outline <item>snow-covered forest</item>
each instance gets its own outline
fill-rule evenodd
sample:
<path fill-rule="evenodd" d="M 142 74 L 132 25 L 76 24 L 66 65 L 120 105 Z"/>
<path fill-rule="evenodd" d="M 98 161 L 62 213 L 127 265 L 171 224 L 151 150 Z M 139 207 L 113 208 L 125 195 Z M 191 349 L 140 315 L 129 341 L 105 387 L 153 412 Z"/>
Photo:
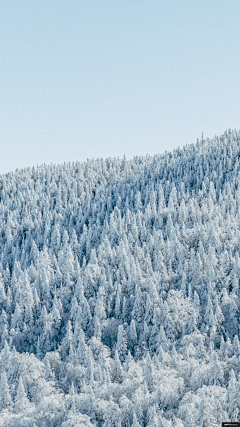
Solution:
<path fill-rule="evenodd" d="M 224 421 L 235 421 L 240 419 L 240 333 L 239 322 L 240 298 L 240 132 L 228 130 L 220 137 L 198 140 L 196 144 L 155 156 L 135 157 L 131 160 L 114 158 L 92 160 L 82 163 L 33 167 L 0 176 L 0 365 L 1 375 L 0 398 L 0 426 L 57 427 L 131 427 L 217 427 Z"/>

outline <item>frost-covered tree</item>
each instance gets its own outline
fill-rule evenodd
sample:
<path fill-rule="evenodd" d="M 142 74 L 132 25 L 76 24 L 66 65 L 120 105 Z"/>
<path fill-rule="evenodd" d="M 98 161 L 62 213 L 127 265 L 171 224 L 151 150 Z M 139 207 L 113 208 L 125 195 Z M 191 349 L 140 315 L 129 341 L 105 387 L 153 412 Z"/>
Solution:
<path fill-rule="evenodd" d="M 1 410 L 10 410 L 13 404 L 12 399 L 10 393 L 7 377 L 5 371 L 3 371 L 1 375 L 0 392 L 0 406 Z"/>
<path fill-rule="evenodd" d="M 118 405 L 116 403 L 112 402 L 110 402 L 106 408 L 106 411 L 104 415 L 104 422 L 103 426 L 106 427 L 121 427 L 121 412 Z"/>
<path fill-rule="evenodd" d="M 119 358 L 121 362 L 124 362 L 125 358 L 127 354 L 127 344 L 126 335 L 124 330 L 123 325 L 119 325 L 118 329 L 118 333 L 117 338 L 116 348 Z"/>
<path fill-rule="evenodd" d="M 18 384 L 17 391 L 14 404 L 14 411 L 17 413 L 23 412 L 24 410 L 28 408 L 29 404 L 29 399 L 28 401 L 27 395 L 25 391 L 21 375 L 19 378 Z"/>
<path fill-rule="evenodd" d="M 2 382 L 1 419 L 4 425 L 66 426 L 91 425 L 151 426 L 157 423 L 163 427 L 220 425 L 222 421 L 237 420 L 239 416 L 239 326 L 238 321 L 240 305 L 239 277 L 240 225 L 240 132 L 233 130 L 211 140 L 202 138 L 195 144 L 153 156 L 137 156 L 132 159 L 100 159 L 23 169 L 0 176 L 0 365 Z"/>
<path fill-rule="evenodd" d="M 112 380 L 113 382 L 117 382 L 121 383 L 123 380 L 123 371 L 119 357 L 117 350 L 115 352 L 115 357 L 113 362 L 112 371 Z"/>

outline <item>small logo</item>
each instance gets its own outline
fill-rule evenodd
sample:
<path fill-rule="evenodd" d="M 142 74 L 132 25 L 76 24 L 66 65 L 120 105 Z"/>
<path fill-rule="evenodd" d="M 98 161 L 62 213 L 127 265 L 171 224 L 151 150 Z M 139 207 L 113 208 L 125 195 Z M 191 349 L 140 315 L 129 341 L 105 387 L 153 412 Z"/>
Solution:
<path fill-rule="evenodd" d="M 222 422 L 222 427 L 240 427 L 240 422 Z"/>

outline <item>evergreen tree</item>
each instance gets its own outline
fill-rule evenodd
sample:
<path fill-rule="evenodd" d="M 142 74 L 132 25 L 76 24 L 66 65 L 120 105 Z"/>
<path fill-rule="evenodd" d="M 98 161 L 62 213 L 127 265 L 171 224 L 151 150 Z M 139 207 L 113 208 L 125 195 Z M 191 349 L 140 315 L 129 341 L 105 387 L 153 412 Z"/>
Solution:
<path fill-rule="evenodd" d="M 26 409 L 27 409 L 29 405 L 29 401 L 27 397 L 27 395 L 25 391 L 21 375 L 19 378 L 19 379 L 16 397 L 15 398 L 14 409 L 16 413 L 18 413 L 22 412 Z"/>
<path fill-rule="evenodd" d="M 115 403 L 111 401 L 108 405 L 106 409 L 106 411 L 104 415 L 104 422 L 103 427 L 121 427 L 121 412 L 118 405 Z"/>
<path fill-rule="evenodd" d="M 121 383 L 123 380 L 123 371 L 119 357 L 117 350 L 115 352 L 115 357 L 112 368 L 112 381 L 115 382 Z"/>
<path fill-rule="evenodd" d="M 116 348 L 119 358 L 121 362 L 124 362 L 125 359 L 127 354 L 127 344 L 126 335 L 124 330 L 123 325 L 119 325 L 118 330 L 118 334 L 117 339 Z"/>
<path fill-rule="evenodd" d="M 137 419 L 135 411 L 133 411 L 133 418 L 132 427 L 140 427 L 140 425 Z"/>
<path fill-rule="evenodd" d="M 132 355 L 133 353 L 134 355 L 134 350 L 137 343 L 137 336 L 135 322 L 133 318 L 131 321 L 129 333 L 129 343 Z"/>
<path fill-rule="evenodd" d="M 154 383 L 153 372 L 151 360 L 149 354 L 147 354 L 147 355 L 144 368 L 145 380 L 149 391 L 152 392 L 154 387 L 153 385 Z"/>
<path fill-rule="evenodd" d="M 3 371 L 1 375 L 0 395 L 0 406 L 1 410 L 11 409 L 13 403 L 12 400 L 10 393 L 7 377 L 5 371 Z"/>
<path fill-rule="evenodd" d="M 84 333 L 82 329 L 79 330 L 79 335 L 78 340 L 79 338 L 78 344 L 78 348 L 77 346 L 76 353 L 77 363 L 84 364 L 86 364 L 87 358 L 87 346 L 85 342 L 85 337 Z"/>

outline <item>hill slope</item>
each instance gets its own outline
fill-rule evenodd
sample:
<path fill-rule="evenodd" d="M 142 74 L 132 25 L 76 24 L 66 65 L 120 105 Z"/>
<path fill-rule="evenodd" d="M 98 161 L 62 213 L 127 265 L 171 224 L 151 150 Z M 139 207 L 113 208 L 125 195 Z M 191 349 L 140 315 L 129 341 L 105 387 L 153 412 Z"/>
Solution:
<path fill-rule="evenodd" d="M 220 425 L 221 421 L 238 420 L 240 407 L 240 345 L 239 341 L 240 275 L 240 132 L 230 131 L 218 138 L 204 140 L 163 155 L 136 157 L 132 160 L 100 159 L 79 163 L 29 168 L 0 176 L 0 323 L 1 345 L 0 362 L 1 376 L 0 397 L 0 426 L 61 426 L 66 427 L 89 426 L 151 426 L 168 427 Z"/>

